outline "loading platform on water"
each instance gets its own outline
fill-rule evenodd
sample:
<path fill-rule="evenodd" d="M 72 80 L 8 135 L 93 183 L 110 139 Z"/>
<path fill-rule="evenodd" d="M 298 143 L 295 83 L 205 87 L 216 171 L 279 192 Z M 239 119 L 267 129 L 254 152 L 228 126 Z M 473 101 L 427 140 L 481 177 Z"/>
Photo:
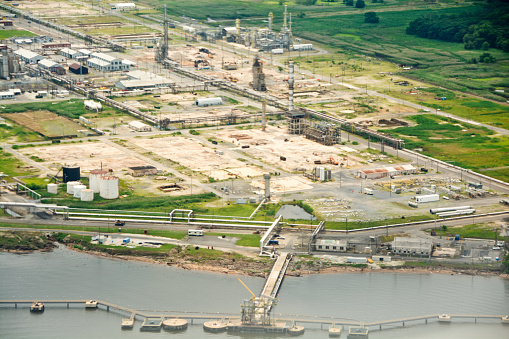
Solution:
<path fill-rule="evenodd" d="M 218 313 L 214 314 L 200 313 L 196 314 L 174 311 L 160 312 L 139 311 L 96 299 L 99 310 L 114 311 L 130 315 L 130 318 L 122 319 L 122 329 L 132 328 L 137 316 L 143 319 L 156 319 L 161 325 L 164 320 L 173 318 L 184 319 L 193 323 L 193 321 L 200 323 L 203 321 L 213 323 L 219 323 L 224 331 L 230 326 L 234 329 L 240 319 L 233 314 L 224 314 L 224 317 L 228 317 L 229 321 L 221 320 L 217 321 Z M 439 318 L 442 314 L 435 314 L 374 322 L 364 322 L 333 318 L 323 318 L 311 316 L 293 316 L 278 314 L 276 323 L 286 323 L 320 325 L 320 327 L 327 326 L 326 329 L 330 326 L 338 327 L 342 326 L 355 327 L 361 326 L 365 328 L 382 330 L 384 326 L 402 326 L 422 324 L 426 324 L 430 321 L 438 322 Z M 472 320 L 476 322 L 480 320 L 494 321 L 498 320 L 502 324 L 509 325 L 509 315 L 486 315 L 452 314 L 448 314 L 451 323 L 457 320 Z M 87 300 L 38 300 L 37 302 L 44 304 L 46 308 L 49 306 L 61 306 L 69 308 L 73 305 L 85 307 Z M 34 300 L 0 300 L 0 307 L 13 305 L 15 309 L 23 305 L 30 307 L 34 302 Z"/>

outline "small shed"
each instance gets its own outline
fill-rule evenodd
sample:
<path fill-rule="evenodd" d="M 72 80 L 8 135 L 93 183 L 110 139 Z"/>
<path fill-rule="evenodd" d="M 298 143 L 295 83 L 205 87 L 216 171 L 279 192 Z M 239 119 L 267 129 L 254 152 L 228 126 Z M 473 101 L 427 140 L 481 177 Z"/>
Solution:
<path fill-rule="evenodd" d="M 128 167 L 129 173 L 131 175 L 135 177 L 145 176 L 150 175 L 157 175 L 158 171 L 156 167 L 152 166 L 135 166 L 133 167 Z"/>

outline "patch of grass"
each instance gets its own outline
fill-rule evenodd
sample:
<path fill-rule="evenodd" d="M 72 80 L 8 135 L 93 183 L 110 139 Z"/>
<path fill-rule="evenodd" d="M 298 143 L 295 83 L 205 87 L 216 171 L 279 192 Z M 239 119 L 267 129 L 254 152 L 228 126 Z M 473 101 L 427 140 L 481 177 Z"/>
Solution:
<path fill-rule="evenodd" d="M 509 166 L 509 157 L 505 156 L 509 153 L 509 138 L 505 136 L 492 137 L 493 132 L 487 128 L 471 125 L 439 116 L 429 114 L 408 117 L 419 125 L 411 127 L 400 127 L 388 130 L 380 130 L 394 136 L 400 137 L 405 140 L 405 147 L 410 149 L 417 148 L 422 148 L 424 154 L 432 156 L 438 159 L 451 162 L 462 167 L 477 170 L 485 169 L 490 170 L 491 175 L 502 180 L 507 180 L 507 171 L 496 169 L 500 167 Z"/>
<path fill-rule="evenodd" d="M 10 153 L 0 151 L 0 172 L 10 176 L 26 175 L 35 174 L 39 172 L 33 168 L 28 168 L 23 162 L 19 160 Z"/>
<path fill-rule="evenodd" d="M 434 229 L 437 236 L 453 237 L 457 234 L 459 234 L 461 238 L 466 238 L 487 239 L 496 240 L 494 239 L 509 241 L 509 237 L 503 237 L 499 236 L 499 227 L 494 227 L 493 224 L 485 223 L 480 224 L 472 224 L 459 227 L 449 227 L 445 230 L 442 228 L 438 228 Z M 428 230 L 429 233 L 432 230 Z"/>
<path fill-rule="evenodd" d="M 205 201 L 211 201 L 215 199 L 215 194 L 211 193 L 205 193 L 188 196 L 164 197 L 143 197 L 141 200 L 139 196 L 132 196 L 121 199 L 113 200 L 101 199 L 99 197 L 96 201 L 88 202 L 76 201 L 78 200 L 70 198 L 64 199 L 47 199 L 43 201 L 44 203 L 57 204 L 72 207 L 104 209 L 119 210 L 133 210 L 156 211 L 164 212 L 179 208 L 192 209 L 197 213 L 202 213 L 206 212 L 206 209 L 202 208 L 200 204 Z"/>
<path fill-rule="evenodd" d="M 31 37 L 36 36 L 38 35 L 29 31 L 21 30 L 1 30 L 0 33 L 0 40 L 8 39 L 8 38 L 16 36 L 21 37 Z"/>
<path fill-rule="evenodd" d="M 53 102 L 43 102 L 21 103 L 6 105 L 2 108 L 2 113 L 18 113 L 30 111 L 49 111 L 61 116 L 64 116 L 70 119 L 78 119 L 81 115 L 91 114 L 91 111 L 85 110 L 83 102 L 85 100 L 79 100 L 73 99 L 73 100 Z M 119 111 L 108 106 L 104 106 L 100 116 L 106 114 Z"/>
<path fill-rule="evenodd" d="M 236 245 L 240 246 L 253 247 L 259 247 L 260 242 L 261 238 L 261 235 L 255 234 L 233 234 L 213 233 L 206 233 L 206 235 L 210 235 L 225 236 L 233 238 L 240 238 L 236 243 Z"/>
<path fill-rule="evenodd" d="M 0 124 L 0 142 L 10 141 L 21 142 L 25 142 L 40 141 L 45 139 L 37 133 L 31 131 L 24 127 L 9 121 L 9 125 L 5 124 Z"/>

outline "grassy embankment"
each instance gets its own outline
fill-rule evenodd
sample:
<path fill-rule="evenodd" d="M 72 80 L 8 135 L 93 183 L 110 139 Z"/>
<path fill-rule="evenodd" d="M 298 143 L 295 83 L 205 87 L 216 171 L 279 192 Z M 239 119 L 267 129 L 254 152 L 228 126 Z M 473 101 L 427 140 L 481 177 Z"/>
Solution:
<path fill-rule="evenodd" d="M 18 232 L 0 231 L 0 250 L 11 251 L 15 250 L 18 251 L 30 251 L 37 250 L 50 249 L 54 247 L 53 240 L 49 239 L 44 236 L 39 232 Z"/>
<path fill-rule="evenodd" d="M 400 127 L 382 131 L 404 139 L 406 144 L 406 148 L 412 149 L 417 148 L 423 148 L 423 153 L 459 166 L 475 170 L 504 181 L 509 181 L 509 174 L 505 166 L 509 166 L 509 138 L 505 136 L 494 137 L 493 131 L 483 127 L 475 126 L 431 114 L 408 117 L 418 125 L 411 127 Z"/>

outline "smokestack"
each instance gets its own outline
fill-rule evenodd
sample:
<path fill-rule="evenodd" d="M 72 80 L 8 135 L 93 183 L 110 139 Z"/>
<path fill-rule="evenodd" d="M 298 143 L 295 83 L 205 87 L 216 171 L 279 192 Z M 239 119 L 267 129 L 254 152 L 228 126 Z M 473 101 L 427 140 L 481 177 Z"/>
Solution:
<path fill-rule="evenodd" d="M 268 21 L 268 25 L 269 33 L 273 32 L 272 31 L 273 15 L 273 14 L 271 11 L 269 14 Z"/>
<path fill-rule="evenodd" d="M 292 15 L 290 12 L 289 21 L 289 31 L 291 34 L 292 24 Z"/>
<path fill-rule="evenodd" d="M 262 131 L 265 131 L 266 127 L 266 100 L 263 100 L 262 105 Z"/>
<path fill-rule="evenodd" d="M 270 174 L 266 174 L 264 175 L 265 183 L 265 198 L 270 199 Z"/>
<path fill-rule="evenodd" d="M 238 30 L 240 30 L 240 20 L 238 17 L 235 21 L 237 31 Z M 237 32 L 240 33 L 240 32 L 241 31 Z"/>
<path fill-rule="evenodd" d="M 287 5 L 285 5 L 284 12 L 284 21 L 283 32 L 284 34 L 287 30 Z"/>
<path fill-rule="evenodd" d="M 294 107 L 293 103 L 293 99 L 294 79 L 294 66 L 293 61 L 291 58 L 289 61 L 289 73 L 288 84 L 289 88 L 288 97 L 289 102 L 288 103 L 288 109 L 290 112 L 293 111 Z"/>

